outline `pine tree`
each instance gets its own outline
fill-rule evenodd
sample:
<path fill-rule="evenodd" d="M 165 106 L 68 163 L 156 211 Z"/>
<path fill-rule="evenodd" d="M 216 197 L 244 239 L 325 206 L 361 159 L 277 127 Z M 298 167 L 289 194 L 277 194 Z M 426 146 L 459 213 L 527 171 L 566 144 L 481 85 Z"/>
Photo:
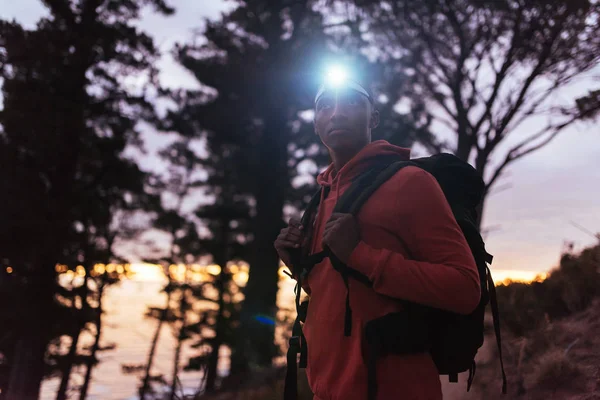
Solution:
<path fill-rule="evenodd" d="M 166 322 L 174 323 L 179 322 L 180 326 L 176 333 L 177 345 L 174 356 L 174 368 L 171 379 L 171 397 L 175 395 L 182 343 L 187 337 L 186 315 L 192 302 L 190 282 L 185 279 L 187 267 L 182 279 L 176 279 L 173 274 L 178 266 L 198 261 L 203 252 L 197 226 L 193 219 L 193 213 L 185 208 L 185 204 L 191 193 L 204 183 L 197 177 L 197 156 L 190 147 L 190 139 L 182 138 L 183 140 L 176 141 L 160 152 L 159 156 L 170 164 L 165 176 L 155 178 L 150 190 L 154 193 L 161 193 L 162 203 L 152 227 L 166 233 L 171 241 L 167 251 L 160 256 L 148 261 L 162 265 L 169 282 L 162 291 L 167 295 L 165 307 L 161 309 L 151 309 L 149 314 L 157 316 L 157 324 L 139 391 L 140 399 L 145 399 L 148 394 L 152 392 L 152 369 L 156 350 L 162 329 Z M 176 301 L 176 306 L 172 307 L 172 301 Z"/>
<path fill-rule="evenodd" d="M 172 12 L 162 0 L 141 1 L 89 0 L 71 1 L 45 1 L 51 16 L 40 21 L 35 30 L 25 30 L 15 23 L 1 22 L 0 46 L 3 50 L 2 68 L 4 107 L 0 114 L 2 132 L 0 136 L 1 184 L 0 217 L 4 221 L 0 234 L 3 262 L 14 269 L 13 284 L 22 288 L 16 300 L 22 317 L 19 324 L 11 326 L 17 338 L 10 360 L 9 390 L 5 399 L 37 399 L 44 370 L 44 356 L 56 322 L 57 307 L 53 299 L 57 289 L 55 265 L 76 260 L 90 268 L 93 257 L 80 248 L 82 236 L 88 236 L 86 240 L 96 239 L 92 251 L 107 249 L 107 235 L 95 233 L 101 229 L 105 233 L 118 209 L 153 202 L 143 192 L 143 176 L 135 164 L 121 157 L 126 144 L 139 144 L 136 126 L 139 120 L 155 120 L 154 111 L 145 94 L 128 92 L 122 85 L 123 74 L 139 74 L 152 84 L 153 73 L 152 64 L 157 54 L 151 39 L 131 25 L 144 4 L 153 5 L 161 14 Z"/>

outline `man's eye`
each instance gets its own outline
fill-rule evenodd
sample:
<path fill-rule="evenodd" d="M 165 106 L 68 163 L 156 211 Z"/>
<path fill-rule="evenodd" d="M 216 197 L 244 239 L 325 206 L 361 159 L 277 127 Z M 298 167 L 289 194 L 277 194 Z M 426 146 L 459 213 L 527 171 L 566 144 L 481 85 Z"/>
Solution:
<path fill-rule="evenodd" d="M 324 101 L 319 102 L 317 107 L 319 110 L 324 109 L 331 107 L 331 101 L 324 100 Z"/>
<path fill-rule="evenodd" d="M 356 95 L 352 95 L 348 97 L 348 104 L 351 105 L 356 105 L 360 104 L 360 98 Z"/>

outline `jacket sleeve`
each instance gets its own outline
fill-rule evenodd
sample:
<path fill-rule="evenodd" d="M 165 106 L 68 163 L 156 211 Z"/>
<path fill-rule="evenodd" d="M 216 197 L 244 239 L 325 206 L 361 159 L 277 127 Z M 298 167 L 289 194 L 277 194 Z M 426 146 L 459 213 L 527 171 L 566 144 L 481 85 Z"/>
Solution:
<path fill-rule="evenodd" d="M 406 258 L 402 254 L 383 248 L 377 248 L 361 240 L 350 256 L 348 266 L 369 277 L 373 284 L 374 290 L 380 294 L 462 314 L 468 314 L 476 308 L 480 298 L 480 282 L 476 264 L 465 238 L 438 183 L 432 175 L 422 170 L 417 170 L 400 183 L 402 170 L 391 179 L 396 179 L 394 198 L 397 203 L 398 214 L 390 216 L 390 225 L 394 232 L 405 244 L 412 259 Z"/>

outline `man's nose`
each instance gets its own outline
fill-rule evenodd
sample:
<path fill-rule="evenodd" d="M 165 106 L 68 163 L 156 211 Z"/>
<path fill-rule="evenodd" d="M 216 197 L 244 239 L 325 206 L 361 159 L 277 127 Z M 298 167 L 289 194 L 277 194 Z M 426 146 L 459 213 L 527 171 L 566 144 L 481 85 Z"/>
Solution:
<path fill-rule="evenodd" d="M 331 117 L 332 120 L 336 120 L 343 119 L 347 117 L 347 113 L 346 106 L 345 108 L 343 102 L 339 101 L 336 100 L 334 106 L 333 111 Z"/>

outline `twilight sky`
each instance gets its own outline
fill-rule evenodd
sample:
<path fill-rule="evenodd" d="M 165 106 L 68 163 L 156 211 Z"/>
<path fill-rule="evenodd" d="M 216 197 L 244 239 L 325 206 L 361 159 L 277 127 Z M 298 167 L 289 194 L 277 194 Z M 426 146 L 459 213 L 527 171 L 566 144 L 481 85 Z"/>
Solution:
<path fill-rule="evenodd" d="M 512 184 L 511 188 L 490 197 L 486 206 L 484 225 L 498 227 L 487 236 L 487 250 L 495 256 L 493 270 L 545 271 L 557 264 L 564 240 L 574 241 L 578 249 L 596 242 L 594 238 L 571 225 L 571 220 L 593 232 L 600 232 L 600 123 L 581 123 L 571 127 L 546 147 L 518 161 L 508 168 L 508 176 L 501 181 Z M 176 13 L 170 17 L 158 16 L 148 12 L 139 24 L 145 31 L 154 36 L 157 46 L 166 54 L 174 43 L 188 40 L 206 17 L 216 18 L 231 5 L 224 0 L 173 0 L 169 2 L 176 8 Z M 39 0 L 0 0 L 0 19 L 15 19 L 28 27 L 33 27 L 35 22 L 46 13 Z M 162 82 L 171 87 L 196 87 L 194 79 L 172 61 L 169 55 L 165 55 L 160 64 Z M 142 160 L 142 167 L 154 164 L 151 154 L 167 142 L 168 136 L 149 132 L 145 135 L 147 147 L 151 155 Z M 600 86 L 600 82 L 588 80 L 581 81 L 568 90 L 560 94 L 568 99 Z M 532 121 L 521 129 L 535 128 L 537 121 Z"/>

